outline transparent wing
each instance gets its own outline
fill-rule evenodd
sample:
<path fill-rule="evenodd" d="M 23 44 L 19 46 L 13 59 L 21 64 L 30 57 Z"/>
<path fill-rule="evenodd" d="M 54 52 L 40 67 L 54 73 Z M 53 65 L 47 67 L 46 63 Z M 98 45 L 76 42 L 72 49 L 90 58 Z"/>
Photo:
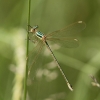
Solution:
<path fill-rule="evenodd" d="M 30 53 L 29 60 L 29 66 L 28 64 L 29 68 L 28 75 L 28 79 L 27 83 L 28 87 L 27 86 L 28 90 L 29 98 L 33 98 L 35 100 L 39 100 L 41 96 L 41 92 L 40 94 L 41 90 L 41 86 L 44 87 L 45 87 L 46 90 L 45 84 L 46 86 L 47 82 L 43 81 L 45 80 L 44 74 L 43 74 L 45 69 L 47 68 L 43 66 L 45 66 L 45 62 L 46 63 L 48 62 L 44 60 L 46 60 L 44 54 L 44 49 L 46 48 L 42 47 L 45 45 L 42 43 L 38 43 L 36 47 L 37 48 L 33 48 L 33 53 Z"/>
<path fill-rule="evenodd" d="M 35 47 L 34 46 L 34 51 L 33 49 L 31 53 L 30 51 L 29 58 L 29 65 L 28 76 L 30 73 L 31 69 L 36 62 L 38 58 L 40 53 L 41 53 L 43 45 L 44 44 L 39 41 Z"/>
<path fill-rule="evenodd" d="M 77 47 L 79 44 L 78 40 L 75 38 L 77 33 L 78 33 L 84 29 L 85 29 L 86 25 L 84 22 L 80 21 L 76 22 L 66 27 L 61 29 L 62 30 L 58 30 L 46 35 L 46 39 L 51 41 L 55 41 L 53 42 L 60 44 L 61 46 L 61 44 L 66 47 L 70 48 L 71 47 Z"/>
<path fill-rule="evenodd" d="M 74 46 L 74 48 L 79 46 L 79 41 L 75 38 L 50 38 L 49 40 L 54 42 L 55 43 L 56 43 L 66 48 L 73 48 Z"/>
<path fill-rule="evenodd" d="M 53 32 L 46 35 L 47 39 L 49 38 L 56 37 L 68 37 L 68 36 L 72 37 L 76 35 L 76 33 L 78 33 L 84 29 L 85 29 L 86 25 L 83 21 L 79 21 L 77 22 L 76 22 L 68 26 L 66 26 L 66 27 L 59 30 Z"/>

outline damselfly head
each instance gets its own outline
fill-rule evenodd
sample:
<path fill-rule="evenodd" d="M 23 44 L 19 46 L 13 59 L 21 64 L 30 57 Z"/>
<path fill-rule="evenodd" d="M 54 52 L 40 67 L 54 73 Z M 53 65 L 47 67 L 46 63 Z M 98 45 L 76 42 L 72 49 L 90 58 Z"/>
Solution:
<path fill-rule="evenodd" d="M 33 29 L 37 29 L 38 27 L 38 25 L 37 25 L 33 27 Z"/>
<path fill-rule="evenodd" d="M 30 31 L 28 32 L 35 32 L 38 27 L 38 25 L 37 25 L 33 27 L 32 28 L 29 24 L 28 26 L 30 27 Z"/>

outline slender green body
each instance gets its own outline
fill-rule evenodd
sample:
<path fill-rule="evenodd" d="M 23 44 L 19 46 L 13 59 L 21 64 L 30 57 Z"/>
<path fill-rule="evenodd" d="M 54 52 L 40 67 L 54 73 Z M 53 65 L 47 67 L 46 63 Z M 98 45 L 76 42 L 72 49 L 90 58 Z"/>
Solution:
<path fill-rule="evenodd" d="M 36 31 L 35 33 L 36 37 L 37 37 L 43 41 L 47 47 L 49 51 L 50 51 L 53 58 L 56 63 L 56 64 L 58 67 L 66 82 L 70 90 L 73 91 L 73 89 L 65 75 L 58 62 L 54 54 L 53 53 L 53 52 L 50 47 L 47 41 L 46 40 L 45 34 L 44 36 L 43 33 L 39 32 L 41 31 Z"/>

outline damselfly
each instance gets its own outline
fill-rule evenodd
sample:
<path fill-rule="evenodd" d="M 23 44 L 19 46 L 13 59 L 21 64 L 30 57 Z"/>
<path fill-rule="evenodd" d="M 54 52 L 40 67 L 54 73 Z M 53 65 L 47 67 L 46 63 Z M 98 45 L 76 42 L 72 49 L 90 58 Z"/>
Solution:
<path fill-rule="evenodd" d="M 38 26 L 37 25 L 33 27 L 32 27 L 29 25 L 28 25 L 30 29 L 29 32 L 30 33 L 32 33 L 32 35 L 35 39 L 36 40 L 32 40 L 34 42 L 38 40 L 40 40 L 43 45 L 44 43 L 50 52 L 53 58 L 56 63 L 56 64 L 58 67 L 62 75 L 68 86 L 71 91 L 73 91 L 73 89 L 71 85 L 66 77 L 55 56 L 49 45 L 47 41 L 51 40 L 50 41 L 58 42 L 60 45 L 61 43 L 66 47 L 77 47 L 78 45 L 78 40 L 76 38 L 72 38 L 72 35 L 76 35 L 74 34 L 77 33 L 84 29 L 86 25 L 85 24 L 85 23 L 81 21 L 77 21 L 79 22 L 76 22 L 64 28 L 63 28 L 60 30 L 55 31 L 51 33 L 45 35 L 41 32 L 37 30 L 38 28 Z M 31 39 L 31 37 L 29 37 L 30 41 Z M 30 67 L 29 72 L 31 68 L 32 67 Z"/>

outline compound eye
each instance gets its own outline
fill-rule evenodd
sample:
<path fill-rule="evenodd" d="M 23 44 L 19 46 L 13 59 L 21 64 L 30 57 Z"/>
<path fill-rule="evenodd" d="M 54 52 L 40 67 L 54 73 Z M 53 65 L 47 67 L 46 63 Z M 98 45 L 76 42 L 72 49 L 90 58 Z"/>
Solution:
<path fill-rule="evenodd" d="M 33 27 L 33 29 L 37 29 L 38 27 L 38 25 L 37 25 Z"/>

